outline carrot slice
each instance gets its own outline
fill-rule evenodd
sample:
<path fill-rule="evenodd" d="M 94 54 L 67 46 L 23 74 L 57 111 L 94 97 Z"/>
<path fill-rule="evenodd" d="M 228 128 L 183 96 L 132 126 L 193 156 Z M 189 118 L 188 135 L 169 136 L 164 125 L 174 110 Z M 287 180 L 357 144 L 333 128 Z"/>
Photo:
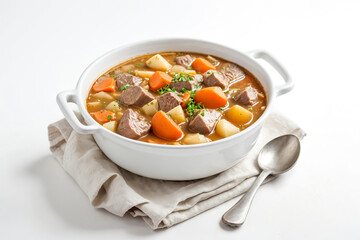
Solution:
<path fill-rule="evenodd" d="M 186 104 L 189 100 L 191 95 L 189 90 L 188 92 L 185 92 L 183 96 L 183 101 L 181 105 L 182 107 L 186 107 Z"/>
<path fill-rule="evenodd" d="M 106 110 L 102 110 L 97 112 L 92 113 L 96 121 L 102 124 L 110 121 L 114 121 L 115 119 L 115 113 L 111 111 Z"/>
<path fill-rule="evenodd" d="M 215 66 L 210 63 L 210 62 L 203 58 L 197 58 L 193 61 L 192 66 L 196 71 L 204 73 L 205 72 L 209 70 L 216 70 Z"/>
<path fill-rule="evenodd" d="M 157 91 L 159 89 L 165 87 L 168 83 L 170 86 L 172 79 L 172 77 L 168 75 L 168 74 L 164 72 L 157 71 L 150 77 L 149 82 L 149 86 L 153 91 Z"/>
<path fill-rule="evenodd" d="M 201 89 L 196 93 L 196 94 L 194 98 L 195 101 L 204 105 L 204 107 L 214 109 L 221 107 L 225 107 L 228 103 L 226 95 L 223 92 L 219 87 L 209 87 Z"/>
<path fill-rule="evenodd" d="M 152 129 L 155 135 L 160 138 L 167 140 L 172 140 L 174 141 L 179 139 L 182 137 L 183 133 L 179 126 L 167 115 L 162 111 L 159 111 L 153 116 L 152 121 Z"/>
<path fill-rule="evenodd" d="M 93 90 L 96 92 L 102 92 L 100 91 L 109 92 L 113 92 L 115 91 L 116 83 L 114 78 L 106 78 L 102 80 L 95 83 L 93 87 Z"/>

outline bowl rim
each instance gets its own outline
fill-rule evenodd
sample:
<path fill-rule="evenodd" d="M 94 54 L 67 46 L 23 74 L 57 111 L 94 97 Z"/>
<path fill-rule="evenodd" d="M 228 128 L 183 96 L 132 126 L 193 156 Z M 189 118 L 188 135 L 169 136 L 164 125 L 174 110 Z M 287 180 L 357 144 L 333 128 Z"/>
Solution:
<path fill-rule="evenodd" d="M 113 138 L 133 144 L 145 147 L 150 147 L 162 149 L 192 149 L 205 148 L 217 145 L 225 144 L 237 138 L 240 138 L 259 126 L 269 114 L 275 98 L 276 96 L 273 82 L 267 71 L 264 69 L 262 65 L 248 55 L 238 50 L 215 42 L 193 38 L 152 38 L 146 40 L 138 41 L 121 45 L 120 46 L 110 50 L 98 57 L 87 66 L 80 76 L 75 89 L 78 106 L 81 114 L 86 121 L 91 121 L 91 125 L 95 125 L 99 127 L 98 130 L 109 135 Z M 217 48 L 220 48 L 232 51 L 243 56 L 249 61 L 256 64 L 260 68 L 264 75 L 264 77 L 269 79 L 269 89 L 272 95 L 271 98 L 268 92 L 266 93 L 267 99 L 267 106 L 262 114 L 254 123 L 244 130 L 229 137 L 206 143 L 186 145 L 173 145 L 155 144 L 132 139 L 122 136 L 107 129 L 94 120 L 87 111 L 85 107 L 84 100 L 79 96 L 82 96 L 81 92 L 83 85 L 88 73 L 94 66 L 102 61 L 109 55 L 127 48 L 135 47 L 141 45 L 152 44 L 156 43 L 161 45 L 161 42 L 177 42 L 180 41 L 190 41 L 199 44 L 210 44 Z M 198 53 L 202 53 L 202 51 L 198 51 Z M 96 132 L 92 134 L 99 134 Z"/>

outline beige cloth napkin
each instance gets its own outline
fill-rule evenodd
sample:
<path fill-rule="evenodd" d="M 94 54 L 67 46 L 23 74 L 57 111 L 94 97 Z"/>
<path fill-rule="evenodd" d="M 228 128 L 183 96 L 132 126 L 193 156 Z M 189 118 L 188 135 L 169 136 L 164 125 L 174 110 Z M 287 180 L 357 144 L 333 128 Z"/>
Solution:
<path fill-rule="evenodd" d="M 193 181 L 165 181 L 146 178 L 127 171 L 119 167 L 109 160 L 99 149 L 91 135 L 81 135 L 75 132 L 64 119 L 49 125 L 48 130 L 51 151 L 60 164 L 75 180 L 89 198 L 93 206 L 97 208 L 103 208 L 116 215 L 121 216 L 128 212 L 133 216 L 141 216 L 152 229 L 168 227 L 186 220 L 237 196 L 247 191 L 259 173 L 256 159 L 259 151 L 265 143 L 278 136 L 289 133 L 296 134 L 301 140 L 306 134 L 302 129 L 279 113 L 273 112 L 265 121 L 257 143 L 245 159 L 235 166 L 215 176 Z"/>

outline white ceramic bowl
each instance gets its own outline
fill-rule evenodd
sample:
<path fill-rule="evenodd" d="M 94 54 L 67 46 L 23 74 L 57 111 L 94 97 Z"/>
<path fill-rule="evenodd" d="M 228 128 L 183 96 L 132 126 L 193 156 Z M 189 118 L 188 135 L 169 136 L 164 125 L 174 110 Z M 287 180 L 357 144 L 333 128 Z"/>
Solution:
<path fill-rule="evenodd" d="M 57 97 L 58 105 L 66 118 L 75 131 L 81 134 L 92 134 L 100 149 L 117 165 L 134 173 L 151 178 L 169 180 L 188 180 L 201 178 L 213 175 L 223 171 L 237 164 L 253 147 L 258 137 L 264 120 L 272 109 L 275 97 L 288 92 L 294 87 L 291 79 L 283 67 L 272 57 L 264 51 L 255 51 L 245 54 L 233 49 L 217 44 L 205 41 L 190 39 L 161 39 L 159 40 L 146 41 L 127 45 L 114 49 L 100 57 L 88 66 L 79 79 L 76 89 L 59 93 Z M 85 106 L 87 95 L 93 82 L 100 76 L 108 70 L 123 61 L 140 55 L 166 51 L 185 51 L 202 53 L 217 56 L 238 64 L 248 70 L 257 77 L 263 86 L 267 94 L 268 105 L 262 116 L 248 128 L 237 134 L 224 139 L 208 143 L 196 145 L 157 145 L 130 139 L 119 135 L 108 130 L 96 122 L 88 113 Z M 285 84 L 280 86 L 275 86 L 272 80 L 262 66 L 257 61 L 258 57 L 265 60 L 284 78 Z M 76 103 L 87 125 L 82 124 L 75 115 L 68 102 Z"/>

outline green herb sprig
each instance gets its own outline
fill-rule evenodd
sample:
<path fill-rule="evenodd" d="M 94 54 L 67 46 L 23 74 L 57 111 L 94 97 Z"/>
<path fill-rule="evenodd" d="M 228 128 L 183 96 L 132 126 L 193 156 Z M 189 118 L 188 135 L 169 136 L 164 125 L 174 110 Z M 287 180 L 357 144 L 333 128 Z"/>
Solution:
<path fill-rule="evenodd" d="M 193 76 L 192 78 L 189 74 L 177 73 L 173 76 L 172 82 L 178 82 L 191 81 L 193 80 Z"/>
<path fill-rule="evenodd" d="M 174 92 L 177 90 L 174 88 L 170 88 L 169 84 L 166 85 L 166 86 L 157 90 L 157 92 L 161 95 L 162 95 L 169 92 Z"/>
<path fill-rule="evenodd" d="M 129 84 L 125 84 L 125 85 L 121 87 L 121 90 L 125 90 L 131 85 Z"/>

